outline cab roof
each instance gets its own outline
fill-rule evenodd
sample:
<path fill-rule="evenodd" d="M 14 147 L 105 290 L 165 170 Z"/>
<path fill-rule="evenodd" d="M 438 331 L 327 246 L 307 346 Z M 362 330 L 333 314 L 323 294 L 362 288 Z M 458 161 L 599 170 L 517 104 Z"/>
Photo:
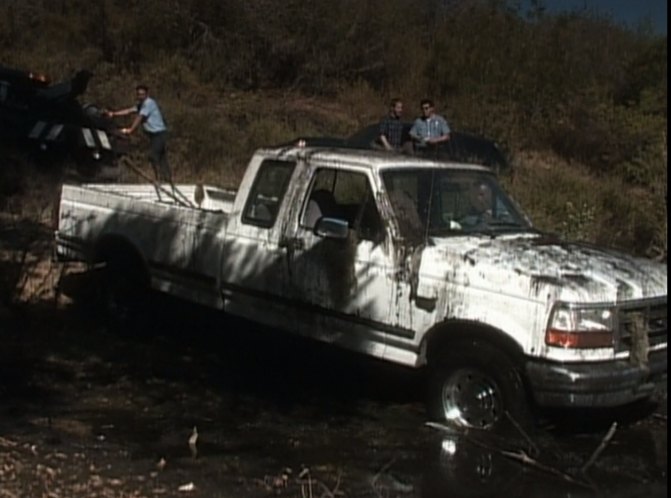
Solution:
<path fill-rule="evenodd" d="M 313 162 L 318 162 L 326 164 L 353 166 L 377 170 L 381 169 L 414 167 L 423 168 L 440 168 L 492 172 L 490 168 L 480 165 L 442 160 L 432 160 L 420 157 L 384 151 L 355 149 L 349 148 L 309 146 L 305 147 L 297 146 L 287 146 L 285 147 L 263 148 L 256 151 L 268 157 L 274 157 L 278 159 L 293 160 L 309 158 Z"/>

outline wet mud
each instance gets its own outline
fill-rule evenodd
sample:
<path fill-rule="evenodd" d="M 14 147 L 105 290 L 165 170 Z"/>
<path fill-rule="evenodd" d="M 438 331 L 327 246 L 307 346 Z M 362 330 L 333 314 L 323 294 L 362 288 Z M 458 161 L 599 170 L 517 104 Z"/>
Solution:
<path fill-rule="evenodd" d="M 593 496 L 667 496 L 667 428 L 665 391 L 659 393 L 660 404 L 638 407 L 639 413 L 579 413 L 546 415 L 538 429 L 499 436 L 427 426 L 422 403 L 422 373 L 396 367 L 226 317 L 155 295 L 140 323 L 127 330 L 111 331 L 84 297 L 92 291 L 86 276 L 68 275 L 73 300 L 45 301 L 13 307 L 0 317 L 0 497 L 132 497 L 177 496 L 220 497 L 470 497 L 499 496 L 568 497 Z"/>

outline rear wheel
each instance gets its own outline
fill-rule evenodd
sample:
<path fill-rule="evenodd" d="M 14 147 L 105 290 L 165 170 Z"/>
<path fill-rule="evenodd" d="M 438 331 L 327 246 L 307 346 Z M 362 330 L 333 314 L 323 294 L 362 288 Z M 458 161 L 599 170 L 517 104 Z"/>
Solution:
<path fill-rule="evenodd" d="M 103 283 L 102 304 L 104 308 L 106 318 L 110 322 L 122 325 L 131 323 L 139 311 L 139 302 L 141 294 L 132 279 L 122 273 L 119 273 L 110 268 L 105 268 L 103 275 Z"/>
<path fill-rule="evenodd" d="M 141 263 L 135 255 L 129 252 L 121 252 L 107 259 L 101 272 L 99 299 L 100 307 L 109 328 L 115 332 L 135 334 L 143 329 L 142 319 L 146 314 L 146 310 L 148 303 L 148 288 L 146 276 Z"/>
<path fill-rule="evenodd" d="M 464 427 L 491 430 L 498 430 L 509 426 L 511 419 L 523 426 L 529 424 L 530 419 L 527 396 L 519 369 L 505 353 L 485 342 L 473 341 L 451 343 L 438 354 L 433 357 L 428 403 L 431 417 L 438 421 L 451 423 Z"/>

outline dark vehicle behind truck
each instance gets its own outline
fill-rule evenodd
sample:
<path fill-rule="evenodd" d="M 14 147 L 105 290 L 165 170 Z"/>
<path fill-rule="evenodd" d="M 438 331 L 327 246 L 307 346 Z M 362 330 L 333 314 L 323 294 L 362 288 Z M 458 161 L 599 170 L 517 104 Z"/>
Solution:
<path fill-rule="evenodd" d="M 127 151 L 128 143 L 119 132 L 114 122 L 104 116 L 98 106 L 80 103 L 79 97 L 84 94 L 93 74 L 86 70 L 80 70 L 70 79 L 52 84 L 45 75 L 25 70 L 12 68 L 0 64 L 0 138 L 3 142 L 25 148 L 41 157 L 54 161 L 65 158 L 71 158 L 76 162 L 79 172 L 94 177 L 100 166 L 114 166 L 118 158 Z"/>
<path fill-rule="evenodd" d="M 495 141 L 476 134 L 460 131 L 451 131 L 450 140 L 446 142 L 426 147 L 404 147 L 402 153 L 420 158 L 443 161 L 448 161 L 487 166 L 497 174 L 512 174 L 512 167 L 504 151 Z M 291 141 L 278 145 L 283 146 L 327 147 L 366 150 L 379 150 L 383 148 L 379 140 L 379 124 L 375 123 L 364 127 L 347 137 L 316 136 L 308 137 L 299 137 Z M 402 140 L 404 144 L 411 144 L 409 133 L 412 123 L 404 122 Z"/>
<path fill-rule="evenodd" d="M 510 164 L 504 152 L 496 142 L 487 138 L 471 133 L 460 131 L 451 131 L 449 140 L 439 144 L 419 148 L 414 146 L 412 150 L 415 155 L 422 158 L 484 165 L 498 173 L 504 173 L 510 171 Z M 346 139 L 347 143 L 358 148 L 380 148 L 379 135 L 379 124 L 372 124 L 358 131 Z M 404 122 L 402 140 L 405 143 L 411 142 L 409 132 L 412 126 L 411 122 Z"/>

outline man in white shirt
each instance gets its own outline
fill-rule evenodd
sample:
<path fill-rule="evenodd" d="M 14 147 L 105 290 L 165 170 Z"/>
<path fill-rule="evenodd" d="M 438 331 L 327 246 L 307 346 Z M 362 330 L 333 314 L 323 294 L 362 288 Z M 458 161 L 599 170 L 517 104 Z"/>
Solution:
<path fill-rule="evenodd" d="M 446 120 L 441 116 L 436 114 L 433 102 L 429 99 L 423 99 L 421 103 L 422 116 L 416 119 L 409 133 L 409 134 L 416 146 L 421 147 L 425 147 L 428 145 L 435 145 L 450 139 L 450 129 Z"/>

